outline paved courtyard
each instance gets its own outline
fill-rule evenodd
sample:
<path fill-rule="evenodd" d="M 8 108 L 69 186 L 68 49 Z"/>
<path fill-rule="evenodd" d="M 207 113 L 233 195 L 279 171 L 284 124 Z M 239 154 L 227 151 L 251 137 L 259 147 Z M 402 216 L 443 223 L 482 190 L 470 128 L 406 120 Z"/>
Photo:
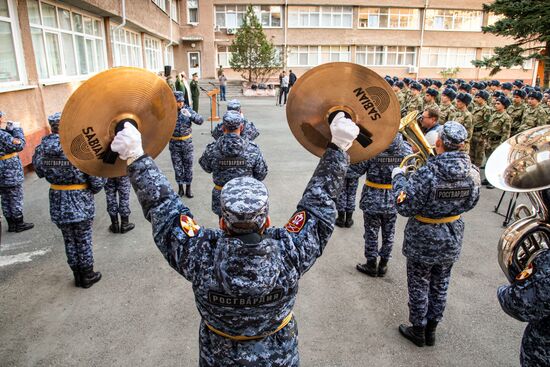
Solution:
<path fill-rule="evenodd" d="M 48 184 L 30 173 L 25 182 L 25 218 L 35 223 L 35 229 L 15 235 L 4 232 L 0 252 L 0 366 L 197 366 L 199 318 L 190 284 L 169 267 L 153 243 L 150 225 L 144 218 L 134 193 L 131 198 L 132 218 L 137 228 L 125 235 L 110 234 L 104 191 L 96 195 L 96 218 L 94 224 L 94 252 L 97 270 L 102 271 L 103 279 L 88 290 L 74 288 L 71 270 L 67 265 L 61 233 L 49 219 Z M 510 318 L 501 310 L 496 297 L 496 288 L 507 281 L 497 264 L 497 243 L 502 231 L 502 217 L 492 211 L 502 192 L 483 188 L 478 206 L 465 215 L 466 231 L 461 259 L 454 267 L 445 317 L 439 328 L 436 347 L 418 348 L 398 335 L 397 326 L 408 319 L 405 259 L 400 252 L 406 218 L 398 218 L 394 251 L 386 278 L 371 278 L 357 272 L 354 265 L 363 260 L 363 222 L 361 212 L 356 210 L 354 227 L 347 229 L 336 228 L 324 254 L 302 280 L 295 312 L 299 326 L 301 366 L 408 366 L 519 366 L 519 346 L 525 325 Z M 269 166 L 269 173 L 265 181 L 270 191 L 270 212 L 273 225 L 282 226 L 292 214 L 318 161 L 293 138 L 286 121 L 284 108 L 275 106 L 275 99 L 242 99 L 244 113 L 261 131 L 258 141 Z M 184 200 L 201 226 L 217 226 L 217 218 L 210 210 L 211 177 L 195 163 L 193 186 L 195 198 Z M 196 162 L 210 140 L 210 124 L 207 120 L 203 126 L 193 128 Z M 175 187 L 174 175 L 167 147 L 156 161 Z M 208 101 L 203 98 L 200 112 L 207 118 Z"/>

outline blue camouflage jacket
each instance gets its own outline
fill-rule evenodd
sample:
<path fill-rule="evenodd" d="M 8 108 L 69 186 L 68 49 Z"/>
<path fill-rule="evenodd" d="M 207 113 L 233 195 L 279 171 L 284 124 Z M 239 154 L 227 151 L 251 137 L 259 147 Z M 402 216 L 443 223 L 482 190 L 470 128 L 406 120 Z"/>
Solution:
<path fill-rule="evenodd" d="M 95 204 L 93 195 L 101 191 L 107 179 L 87 175 L 72 165 L 65 156 L 60 143 L 59 134 L 51 134 L 44 137 L 35 151 L 32 161 L 37 174 L 40 178 L 44 177 L 50 184 L 64 185 L 83 184 L 88 184 L 88 189 L 80 190 L 49 190 L 50 213 L 52 222 L 59 225 L 64 224 L 81 222 L 87 220 L 93 219 L 95 214 Z"/>
<path fill-rule="evenodd" d="M 189 107 L 182 107 L 187 110 L 191 114 L 190 118 L 184 115 L 180 109 L 178 112 L 178 116 L 175 128 L 173 134 L 174 137 L 180 137 L 190 135 L 192 132 L 192 123 L 194 123 L 201 126 L 204 121 L 202 116 L 197 113 Z"/>
<path fill-rule="evenodd" d="M 241 133 L 241 136 L 250 140 L 255 140 L 260 134 L 260 133 L 255 126 L 253 122 L 249 121 L 243 117 L 244 121 L 243 125 L 243 129 Z M 212 137 L 217 140 L 223 135 L 223 121 L 215 126 L 212 132 Z"/>
<path fill-rule="evenodd" d="M 432 224 L 424 223 L 413 217 L 417 215 L 434 219 L 459 215 L 473 208 L 479 200 L 480 188 L 480 178 L 478 169 L 471 163 L 467 153 L 459 151 L 451 151 L 429 158 L 426 164 L 410 175 L 408 179 L 402 174 L 398 174 L 394 177 L 392 192 L 396 205 L 398 213 L 409 218 L 406 227 L 403 248 L 403 254 L 411 260 L 430 264 L 446 264 L 455 262 L 459 257 L 461 249 L 464 230 L 464 223 L 462 218 L 448 223 Z"/>
<path fill-rule="evenodd" d="M 2 160 L 0 160 L 0 187 L 10 187 L 17 186 L 23 183 L 24 179 L 23 169 L 21 161 L 18 156 L 14 156 L 14 157 Z M 26 143 L 23 131 L 21 128 L 8 128 L 6 129 L 0 129 L 0 157 L 10 154 L 20 152 L 24 149 Z"/>
<path fill-rule="evenodd" d="M 192 283 L 197 307 L 203 321 L 227 334 L 253 336 L 266 334 L 276 329 L 284 318 L 291 312 L 295 302 L 299 278 L 308 271 L 323 251 L 333 231 L 336 214 L 335 200 L 342 187 L 348 160 L 347 154 L 335 148 L 328 148 L 306 188 L 295 213 L 284 228 L 268 228 L 260 240 L 251 244 L 239 237 L 233 237 L 220 230 L 200 227 L 191 219 L 192 214 L 172 189 L 170 184 L 150 157 L 145 156 L 137 160 L 128 167 L 129 175 L 145 216 L 152 224 L 154 241 L 170 266 Z M 231 355 L 234 351 L 227 349 L 227 353 Z"/>
<path fill-rule="evenodd" d="M 388 148 L 377 156 L 371 159 L 354 165 L 350 165 L 359 176 L 359 177 L 366 173 L 366 180 L 379 184 L 391 184 L 391 174 L 393 169 L 399 166 L 404 157 L 412 153 L 410 145 L 403 139 L 402 135 L 398 133 Z M 393 196 L 391 190 L 371 187 L 372 186 L 363 185 L 360 203 L 360 208 L 365 212 L 375 214 L 393 214 L 397 213 Z"/>
<path fill-rule="evenodd" d="M 522 366 L 550 366 L 550 250 L 546 250 L 535 258 L 522 280 L 517 280 L 510 285 L 501 286 L 498 290 L 497 295 L 502 308 L 506 313 L 517 320 L 529 323 L 524 333 L 520 357 Z"/>

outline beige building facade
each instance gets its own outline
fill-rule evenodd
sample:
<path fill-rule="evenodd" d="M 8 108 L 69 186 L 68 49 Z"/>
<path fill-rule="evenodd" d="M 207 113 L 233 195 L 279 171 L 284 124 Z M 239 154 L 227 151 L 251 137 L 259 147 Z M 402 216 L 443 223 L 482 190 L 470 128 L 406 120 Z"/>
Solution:
<path fill-rule="evenodd" d="M 441 70 L 457 67 L 461 68 L 457 76 L 464 79 L 488 79 L 488 71 L 473 68 L 471 60 L 491 55 L 495 47 L 505 45 L 508 40 L 481 33 L 481 26 L 496 20 L 493 16 L 482 11 L 482 1 L 416 0 L 401 1 L 393 0 L 285 0 L 68 0 L 0 0 L 0 109 L 6 113 L 8 119 L 22 121 L 29 147 L 20 155 L 25 165 L 29 164 L 34 148 L 48 131 L 47 115 L 62 110 L 68 97 L 84 81 L 98 72 L 115 66 L 136 66 L 161 74 L 167 64 L 176 72 L 197 73 L 204 79 L 213 79 L 220 64 L 230 79 L 240 78 L 229 66 L 229 47 L 242 20 L 248 4 L 252 4 L 268 36 L 276 46 L 284 67 L 300 74 L 317 65 L 333 61 L 355 62 L 371 68 L 383 75 L 418 78 L 428 77 L 442 79 Z M 501 80 L 522 79 L 529 83 L 532 79 L 534 64 L 528 63 L 523 67 L 503 71 L 495 77 Z"/>

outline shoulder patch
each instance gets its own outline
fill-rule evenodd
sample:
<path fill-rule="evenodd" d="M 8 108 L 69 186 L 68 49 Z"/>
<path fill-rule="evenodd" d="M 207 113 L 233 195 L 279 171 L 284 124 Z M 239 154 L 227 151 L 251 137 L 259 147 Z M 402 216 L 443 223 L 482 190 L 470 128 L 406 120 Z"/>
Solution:
<path fill-rule="evenodd" d="M 21 140 L 17 138 L 15 138 L 12 140 L 12 144 L 19 145 L 21 144 Z"/>
<path fill-rule="evenodd" d="M 301 230 L 304 226 L 307 220 L 307 216 L 305 211 L 296 212 L 293 216 L 284 227 L 287 231 L 293 233 L 297 233 L 301 231 Z"/>
<path fill-rule="evenodd" d="M 197 225 L 193 218 L 190 217 L 185 215 L 180 215 L 180 224 L 182 229 L 188 237 L 193 237 L 199 233 L 200 227 L 201 226 Z"/>
<path fill-rule="evenodd" d="M 406 193 L 403 191 L 401 191 L 398 196 L 397 199 L 397 204 L 399 204 L 403 202 L 404 202 L 407 197 Z"/>
<path fill-rule="evenodd" d="M 530 263 L 523 271 L 516 276 L 516 280 L 521 281 L 528 279 L 534 272 L 535 269 L 534 268 L 532 263 Z"/>

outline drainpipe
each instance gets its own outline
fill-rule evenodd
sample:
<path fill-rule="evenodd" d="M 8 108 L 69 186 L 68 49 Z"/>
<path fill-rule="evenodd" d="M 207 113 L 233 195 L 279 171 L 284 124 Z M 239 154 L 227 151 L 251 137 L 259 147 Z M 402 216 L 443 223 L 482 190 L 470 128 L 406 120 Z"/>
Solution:
<path fill-rule="evenodd" d="M 170 37 L 169 42 L 165 47 L 165 55 L 166 55 L 168 47 L 172 46 L 174 44 L 178 44 L 173 42 L 173 31 L 171 15 L 172 13 L 173 0 L 170 0 L 169 13 L 168 20 L 169 18 Z"/>
<path fill-rule="evenodd" d="M 288 50 L 287 49 L 287 40 L 288 20 L 288 0 L 285 0 L 284 21 L 284 37 L 283 58 L 283 70 L 286 69 L 287 59 Z"/>
<path fill-rule="evenodd" d="M 421 31 L 420 44 L 417 62 L 416 80 L 417 79 L 418 81 L 418 79 L 420 68 L 422 53 L 424 40 L 425 24 L 426 15 L 427 9 L 429 5 L 429 0 L 425 0 L 423 14 L 422 18 Z"/>
<path fill-rule="evenodd" d="M 118 31 L 118 30 L 126 25 L 126 11 L 125 0 L 121 0 L 122 14 L 122 23 L 114 28 L 113 31 Z"/>

